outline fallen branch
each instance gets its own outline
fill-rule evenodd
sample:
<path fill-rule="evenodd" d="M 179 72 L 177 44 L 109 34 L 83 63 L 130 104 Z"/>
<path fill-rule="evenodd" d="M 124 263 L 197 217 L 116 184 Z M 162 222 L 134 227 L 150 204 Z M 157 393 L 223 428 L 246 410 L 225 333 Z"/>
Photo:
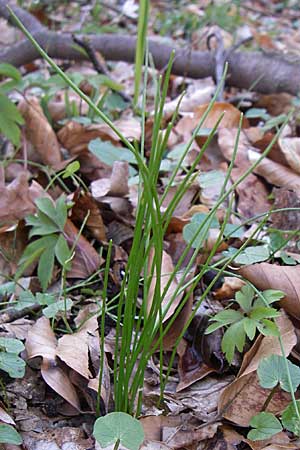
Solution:
<path fill-rule="evenodd" d="M 226 85 L 247 89 L 252 88 L 259 92 L 268 93 L 287 92 L 296 96 L 300 90 L 300 63 L 287 60 L 285 56 L 256 52 L 233 52 L 228 55 L 229 70 Z M 20 8 L 14 7 L 14 11 L 33 35 L 38 42 L 48 53 L 51 57 L 66 60 L 83 60 L 87 57 L 75 47 L 71 34 L 54 32 L 49 30 L 38 22 L 32 15 Z M 178 75 L 184 75 L 194 78 L 204 78 L 215 75 L 215 60 L 214 53 L 209 51 L 203 52 L 196 51 L 188 52 L 183 49 L 176 49 L 176 55 L 172 73 Z M 100 51 L 104 58 L 111 61 L 119 61 L 134 62 L 135 54 L 136 38 L 131 36 L 102 34 L 103 35 L 88 35 L 89 41 L 95 51 Z M 10 63 L 16 66 L 20 66 L 39 58 L 39 54 L 29 41 L 23 40 L 0 52 L 0 61 Z M 173 47 L 150 40 L 149 47 L 153 57 L 156 68 L 160 70 L 166 67 Z M 0 0 L 0 16 L 10 21 L 9 13 L 6 7 L 7 0 Z M 85 37 L 78 35 L 81 40 Z"/>

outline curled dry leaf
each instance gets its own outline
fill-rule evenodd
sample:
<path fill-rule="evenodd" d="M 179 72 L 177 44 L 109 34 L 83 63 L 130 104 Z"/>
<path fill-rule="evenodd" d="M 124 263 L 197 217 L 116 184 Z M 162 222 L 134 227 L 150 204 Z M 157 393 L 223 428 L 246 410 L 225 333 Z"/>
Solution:
<path fill-rule="evenodd" d="M 58 138 L 65 148 L 69 150 L 72 155 L 77 155 L 87 150 L 87 147 L 90 141 L 97 138 L 110 141 L 116 145 L 120 142 L 119 138 L 109 126 L 105 124 L 94 124 L 85 126 L 76 122 L 71 121 L 64 126 L 58 133 Z M 121 119 L 113 123 L 122 133 L 127 139 L 139 141 L 141 134 L 141 126 L 138 120 L 132 118 L 130 119 Z"/>
<path fill-rule="evenodd" d="M 274 227 L 283 230 L 298 230 L 300 221 L 300 196 L 295 192 L 286 188 L 273 188 L 272 194 L 274 195 L 274 209 L 282 209 L 287 208 L 287 210 L 272 214 L 271 219 Z M 288 210 L 288 208 L 294 208 L 293 210 Z"/>
<path fill-rule="evenodd" d="M 165 350 L 172 350 L 176 341 L 189 317 L 192 309 L 193 296 L 191 294 L 188 299 L 163 340 L 163 345 Z M 174 274 L 174 266 L 171 257 L 163 250 L 161 269 L 161 278 L 160 293 L 162 294 L 170 279 L 170 276 Z M 176 275 L 172 280 L 166 294 L 162 300 L 162 311 L 165 311 L 179 285 L 179 280 Z M 165 323 L 174 313 L 179 304 L 185 298 L 184 293 L 177 294 L 173 300 L 163 321 Z M 154 296 L 156 281 L 155 268 L 150 285 L 147 302 L 147 311 L 150 312 Z M 151 269 L 154 256 L 154 250 L 151 248 L 149 262 L 148 273 L 151 274 Z"/>
<path fill-rule="evenodd" d="M 268 395 L 269 391 L 260 386 L 256 373 L 260 360 L 273 354 L 281 355 L 281 348 L 278 338 L 274 336 L 265 336 L 263 337 L 258 337 L 250 351 L 244 355 L 243 362 L 237 378 L 230 385 L 225 388 L 220 397 L 218 408 L 220 414 L 225 418 L 241 426 L 248 426 L 251 419 L 254 415 L 260 412 Z M 293 325 L 284 313 L 276 320 L 281 336 L 286 356 L 289 354 L 296 343 L 296 336 Z M 279 391 L 274 394 L 267 410 L 275 414 L 281 413 L 291 399 L 290 395 L 283 391 Z"/>
<path fill-rule="evenodd" d="M 238 195 L 238 212 L 243 216 L 247 218 L 251 218 L 256 215 L 269 211 L 271 204 L 268 198 L 269 194 L 268 190 L 265 185 L 255 174 L 250 174 L 236 187 L 236 191 Z M 235 182 L 243 175 L 244 169 L 240 167 L 232 168 L 231 177 L 232 181 Z"/>
<path fill-rule="evenodd" d="M 273 161 L 268 158 L 264 158 L 258 165 L 254 170 L 254 172 L 260 175 L 264 178 L 271 184 L 273 184 L 277 186 L 284 187 L 298 191 L 300 191 L 300 175 L 298 175 L 291 169 L 287 167 L 281 165 Z M 254 163 L 260 158 L 260 154 L 252 150 L 248 150 L 248 158 L 252 165 Z"/>
<path fill-rule="evenodd" d="M 115 197 L 123 197 L 129 194 L 128 180 L 129 174 L 128 163 L 124 161 L 114 161 L 112 171 L 110 178 L 101 178 L 92 182 L 91 185 L 92 196 L 97 200 L 102 200 L 104 196 L 108 195 Z"/>
<path fill-rule="evenodd" d="M 173 449 L 177 449 L 189 447 L 214 436 L 220 424 L 218 423 L 211 424 L 201 428 L 198 428 L 199 422 L 189 415 L 183 414 L 179 416 L 149 416 L 141 418 L 140 421 L 144 427 L 145 439 L 153 441 L 161 441 L 169 446 Z"/>
<path fill-rule="evenodd" d="M 299 319 L 300 317 L 300 265 L 294 266 L 282 266 L 266 263 L 260 263 L 242 267 L 237 272 L 245 278 L 254 284 L 259 290 L 274 289 L 280 290 L 285 293 L 285 297 L 280 301 L 280 305 L 286 312 Z"/>
<path fill-rule="evenodd" d="M 281 150 L 284 155 L 286 160 L 291 168 L 297 173 L 300 174 L 300 138 L 298 137 L 286 137 L 282 138 L 279 138 L 278 142 L 280 146 Z"/>
<path fill-rule="evenodd" d="M 97 252 L 91 244 L 87 240 L 82 234 L 78 239 L 79 231 L 72 222 L 68 219 L 65 226 L 64 230 L 65 236 L 70 247 L 76 242 L 75 254 L 72 260 L 72 269 L 66 274 L 70 278 L 86 278 L 99 269 L 99 268 L 103 261 Z"/>
<path fill-rule="evenodd" d="M 73 198 L 74 204 L 72 208 L 71 220 L 76 223 L 77 222 L 82 223 L 84 219 L 89 211 L 89 215 L 87 221 L 87 227 L 91 232 L 94 238 L 100 241 L 106 241 L 106 235 L 105 228 L 101 214 L 100 210 L 95 200 L 90 193 L 84 192 L 79 190 L 75 192 Z"/>
<path fill-rule="evenodd" d="M 97 318 L 98 317 L 94 316 L 86 321 L 83 327 L 75 333 L 62 336 L 58 341 L 56 350 L 56 354 L 66 365 L 74 370 L 88 380 L 92 377 L 89 368 L 89 348 L 88 343 L 90 335 L 95 335 L 98 327 Z"/>
<path fill-rule="evenodd" d="M 3 422 L 7 424 L 15 425 L 15 423 L 14 421 L 8 413 L 0 406 L 0 422 Z"/>
<path fill-rule="evenodd" d="M 35 207 L 34 203 L 35 199 L 39 197 L 43 191 L 38 183 L 34 182 L 29 186 L 26 173 L 20 173 L 18 177 L 6 187 L 2 171 L 0 168 L 0 223 L 8 223 L 22 219 L 27 215 L 35 212 Z"/>
<path fill-rule="evenodd" d="M 43 163 L 50 166 L 55 166 L 61 162 L 62 158 L 60 150 L 60 146 L 53 130 L 42 110 L 38 100 L 34 98 L 30 100 L 22 100 L 19 104 L 19 109 L 25 120 L 26 126 L 26 135 L 28 139 L 32 144 L 38 153 Z"/>
<path fill-rule="evenodd" d="M 171 256 L 169 256 L 164 250 L 162 255 L 161 270 L 160 291 L 161 295 L 162 295 L 168 283 L 169 283 L 170 277 L 174 275 L 174 267 Z M 167 308 L 171 300 L 173 295 L 176 291 L 179 285 L 179 282 L 176 275 L 175 275 L 172 280 L 166 294 L 162 300 L 162 312 L 166 311 Z M 153 276 L 150 285 L 147 302 L 147 312 L 149 313 L 151 309 L 153 301 L 156 285 L 157 283 L 156 278 L 156 270 L 154 270 Z M 181 293 L 174 298 L 164 318 L 164 322 L 174 314 L 174 312 L 179 304 L 183 294 Z M 148 272 L 149 277 L 152 272 L 152 266 L 154 263 L 154 249 L 151 249 L 150 254 Z"/>
<path fill-rule="evenodd" d="M 218 143 L 221 151 L 223 155 L 227 161 L 231 161 L 233 157 L 233 154 L 236 142 L 237 134 L 238 131 L 237 128 L 221 128 L 218 133 Z M 238 167 L 242 167 L 246 168 L 250 166 L 247 152 L 251 148 L 253 148 L 248 139 L 245 133 L 241 131 L 238 143 L 237 151 L 235 161 L 235 165 Z"/>
<path fill-rule="evenodd" d="M 52 329 L 50 325 L 50 321 L 46 317 L 42 317 L 38 319 L 29 332 L 26 342 L 26 348 L 29 359 L 39 356 L 42 356 L 41 374 L 46 383 L 56 392 L 75 408 L 80 412 L 80 402 L 74 387 L 66 374 L 59 365 L 56 357 L 57 341 Z"/>

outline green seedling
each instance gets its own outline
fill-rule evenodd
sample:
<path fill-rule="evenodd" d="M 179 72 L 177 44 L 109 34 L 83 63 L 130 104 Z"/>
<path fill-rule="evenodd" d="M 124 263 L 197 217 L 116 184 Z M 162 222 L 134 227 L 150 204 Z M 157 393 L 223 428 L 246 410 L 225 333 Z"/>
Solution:
<path fill-rule="evenodd" d="M 239 352 L 243 351 L 247 337 L 251 342 L 258 331 L 265 335 L 278 335 L 278 329 L 276 325 L 272 320 L 280 315 L 278 311 L 270 306 L 274 302 L 279 300 L 285 296 L 281 291 L 267 290 L 262 293 L 269 306 L 264 305 L 260 297 L 256 295 L 254 290 L 250 285 L 245 285 L 241 290 L 236 293 L 235 297 L 235 301 L 238 305 L 240 309 L 226 309 L 216 314 L 210 321 L 213 322 L 206 330 L 206 335 L 222 327 L 227 327 L 222 340 L 222 349 L 229 363 L 232 363 L 236 347 Z"/>
<path fill-rule="evenodd" d="M 32 227 L 29 234 L 29 237 L 41 236 L 27 246 L 19 262 L 20 267 L 16 275 L 16 279 L 21 275 L 26 267 L 38 259 L 38 276 L 43 290 L 46 290 L 51 280 L 55 258 L 65 270 L 70 270 L 70 263 L 71 253 L 64 235 L 64 228 L 67 218 L 67 213 L 68 207 L 63 195 L 54 203 L 50 198 L 44 197 L 36 200 L 37 212 L 35 215 L 29 215 L 26 219 L 26 224 Z"/>
<path fill-rule="evenodd" d="M 292 394 L 296 391 L 300 384 L 300 368 L 288 360 L 285 356 L 273 355 L 262 359 L 259 364 L 257 371 L 260 386 L 266 389 L 271 389 L 270 393 L 265 403 L 263 408 L 266 409 L 270 402 L 274 394 L 279 388 Z M 250 430 L 247 437 L 252 440 L 260 440 L 269 438 L 280 431 L 284 428 L 298 436 L 300 435 L 300 422 L 299 418 L 300 408 L 300 401 L 292 401 L 283 412 L 281 419 L 282 425 L 272 412 L 262 412 L 252 418 L 249 425 L 255 429 Z M 298 410 L 296 413 L 295 404 Z"/>

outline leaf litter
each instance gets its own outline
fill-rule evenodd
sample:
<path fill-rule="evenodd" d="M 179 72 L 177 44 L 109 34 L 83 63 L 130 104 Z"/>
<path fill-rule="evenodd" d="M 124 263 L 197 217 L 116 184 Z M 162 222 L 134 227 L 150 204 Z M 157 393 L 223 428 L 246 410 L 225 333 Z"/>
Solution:
<path fill-rule="evenodd" d="M 7 399 L 1 397 L 0 424 L 15 425 L 22 435 L 24 448 L 70 449 L 99 448 L 91 436 L 99 391 L 102 415 L 113 411 L 114 387 L 111 382 L 115 356 L 117 303 L 124 278 L 135 226 L 139 179 L 135 159 L 107 124 L 99 123 L 77 96 L 58 85 L 45 101 L 30 84 L 17 107 L 24 120 L 20 144 L 14 155 L 11 148 L 5 150 L 0 180 L 0 246 L 1 287 L 0 336 L 25 341 L 26 352 L 20 354 L 27 364 L 24 380 L 5 379 Z M 276 134 L 281 118 L 298 99 L 282 94 L 253 96 L 249 104 L 242 98 L 239 106 L 236 100 L 238 91 L 226 89 L 225 101 L 215 102 L 181 166 L 181 170 L 160 206 L 163 214 L 176 194 L 179 184 L 201 151 L 211 130 L 224 113 L 214 136 L 195 168 L 196 177 L 174 211 L 164 238 L 161 265 L 160 295 L 168 286 L 161 308 L 163 313 L 172 299 L 162 325 L 167 328 L 170 318 L 181 308 L 180 313 L 163 338 L 162 354 L 155 353 L 148 363 L 144 381 L 142 414 L 139 419 L 144 428 L 145 440 L 140 448 L 163 449 L 241 448 L 264 449 L 300 448 L 297 438 L 284 430 L 260 442 L 244 437 L 251 426 L 254 414 L 263 411 L 269 390 L 259 384 L 258 366 L 264 358 L 281 354 L 278 337 L 257 333 L 253 342 L 247 341 L 243 351 L 235 351 L 231 366 L 226 360 L 222 347 L 224 327 L 206 336 L 205 331 L 216 313 L 230 309 L 236 293 L 248 282 L 261 291 L 272 289 L 283 291 L 284 297 L 275 305 L 280 314 L 276 319 L 286 356 L 297 358 L 297 337 L 299 333 L 299 249 L 298 242 L 299 172 L 299 141 L 296 114 L 268 154 L 248 177 L 235 187 L 229 218 L 230 230 L 241 229 L 237 234 L 223 230 L 222 240 L 218 240 L 229 205 L 227 199 L 217 208 L 214 226 L 201 236 L 197 257 L 186 275 L 184 289 L 180 285 L 180 275 L 188 265 L 191 253 L 187 254 L 174 278 L 170 278 L 185 249 L 195 222 L 202 223 L 222 193 L 222 185 L 233 157 L 241 111 L 245 113 L 233 167 L 227 185 L 228 190 L 261 155 Z M 27 216 L 37 212 L 37 198 L 49 197 L 54 203 L 63 194 L 67 195 L 69 206 L 67 220 L 61 233 L 72 252 L 70 268 L 54 264 L 47 292 L 54 295 L 55 302 L 64 301 L 51 317 L 45 317 L 45 305 L 34 295 L 31 313 L 22 302 L 21 292 L 39 293 L 36 260 L 29 261 L 23 274 L 29 281 L 25 287 L 22 277 L 12 286 L 24 248 L 32 239 L 23 223 Z M 179 109 L 179 117 L 169 137 L 157 185 L 161 197 L 186 144 L 205 112 L 216 87 L 213 80 L 194 80 L 172 75 L 167 99 L 163 111 L 163 132 L 175 110 L 182 88 L 188 88 Z M 273 208 L 289 210 L 270 213 L 263 229 L 255 232 L 249 245 L 210 289 L 183 337 L 181 332 L 195 310 L 195 305 L 217 272 L 203 275 L 189 295 L 187 286 L 200 272 L 215 244 L 217 249 L 212 261 L 216 268 L 222 258 L 239 250 L 260 222 L 262 215 Z M 123 104 L 119 95 L 104 85 L 98 85 L 96 94 L 107 96 L 105 107 L 114 124 L 130 142 L 139 146 L 142 134 L 141 119 L 128 104 Z M 112 238 L 112 254 L 108 277 L 107 299 L 110 305 L 105 318 L 104 355 L 100 348 L 101 307 L 104 269 L 108 256 L 108 240 Z M 134 76 L 131 66 L 118 62 L 111 69 L 112 79 L 122 83 L 129 96 L 133 94 Z M 258 29 L 253 30 L 256 42 L 275 48 L 286 46 L 284 36 L 274 39 L 265 32 L 264 14 L 255 17 Z M 292 399 L 288 391 L 276 390 L 266 409 L 279 417 Z M 146 121 L 146 155 L 148 159 L 153 130 L 154 86 L 149 82 L 149 114 Z M 163 402 L 159 404 L 161 383 L 176 342 L 178 346 L 169 379 L 164 388 Z M 94 89 L 94 85 L 88 85 L 95 73 L 85 62 L 79 67 L 80 77 L 87 82 L 86 89 Z M 146 299 L 148 313 L 155 298 L 157 279 L 155 268 Z M 126 2 L 123 13 L 132 20 L 137 18 L 135 2 Z M 210 1 L 204 6 L 191 5 L 190 14 L 208 14 Z M 153 257 L 150 253 L 150 265 L 140 274 L 141 278 L 151 276 Z M 165 8 L 158 1 L 153 10 L 159 19 Z M 122 19 L 109 9 L 105 13 L 117 23 Z M 42 69 L 37 65 L 34 69 L 42 81 Z M 231 34 L 222 30 L 223 38 L 231 41 Z M 70 164 L 75 161 L 80 163 L 73 173 Z M 150 29 L 154 34 L 156 25 L 152 18 Z M 178 29 L 172 37 L 181 40 Z M 159 370 L 163 358 L 163 375 Z M 62 18 L 67 11 L 61 6 Z M 250 28 L 249 17 L 243 16 Z M 34 384 L 39 387 L 34 395 Z"/>

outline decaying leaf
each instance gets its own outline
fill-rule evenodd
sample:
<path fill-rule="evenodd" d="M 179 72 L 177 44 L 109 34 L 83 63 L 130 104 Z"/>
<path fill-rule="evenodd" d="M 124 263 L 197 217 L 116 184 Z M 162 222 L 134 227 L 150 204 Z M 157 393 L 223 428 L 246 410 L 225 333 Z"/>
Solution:
<path fill-rule="evenodd" d="M 22 219 L 27 215 L 35 212 L 35 208 L 34 201 L 40 196 L 43 191 L 37 183 L 33 181 L 30 187 L 29 186 L 26 173 L 22 173 L 13 181 L 9 185 L 5 185 L 3 172 L 0 167 L 0 223 L 10 223 Z"/>
<path fill-rule="evenodd" d="M 22 100 L 19 104 L 19 109 L 23 116 L 26 124 L 26 135 L 28 139 L 32 144 L 38 153 L 43 163 L 50 166 L 54 167 L 60 163 L 62 159 L 60 150 L 60 146 L 53 130 L 42 110 L 38 100 L 34 98 Z"/>
<path fill-rule="evenodd" d="M 258 165 L 254 170 L 254 172 L 260 175 L 267 180 L 270 184 L 274 184 L 275 186 L 284 187 L 295 190 L 299 192 L 300 188 L 300 175 L 296 174 L 293 170 L 287 167 L 281 165 L 273 161 L 268 158 L 264 158 Z M 250 150 L 248 152 L 248 157 L 251 163 L 254 163 L 260 158 L 260 154 L 254 151 Z"/>
<path fill-rule="evenodd" d="M 79 231 L 72 222 L 68 219 L 65 226 L 64 231 L 66 235 L 66 238 L 70 247 L 72 247 L 75 241 L 76 242 L 76 246 L 74 258 L 72 260 L 72 267 L 67 276 L 71 278 L 85 278 L 98 270 L 103 261 L 95 249 L 83 235 L 79 235 Z"/>
<path fill-rule="evenodd" d="M 26 348 L 29 359 L 39 356 L 43 357 L 42 358 L 41 373 L 43 378 L 48 385 L 76 409 L 80 412 L 80 402 L 75 389 L 67 375 L 58 364 L 56 356 L 57 342 L 49 321 L 46 317 L 42 317 L 36 321 L 29 333 L 26 342 Z"/>
<path fill-rule="evenodd" d="M 266 263 L 262 263 L 241 267 L 238 272 L 244 277 L 255 285 L 259 290 L 274 289 L 280 290 L 285 293 L 285 297 L 280 302 L 280 306 L 287 312 L 296 318 L 300 318 L 300 266 L 282 266 Z"/>

